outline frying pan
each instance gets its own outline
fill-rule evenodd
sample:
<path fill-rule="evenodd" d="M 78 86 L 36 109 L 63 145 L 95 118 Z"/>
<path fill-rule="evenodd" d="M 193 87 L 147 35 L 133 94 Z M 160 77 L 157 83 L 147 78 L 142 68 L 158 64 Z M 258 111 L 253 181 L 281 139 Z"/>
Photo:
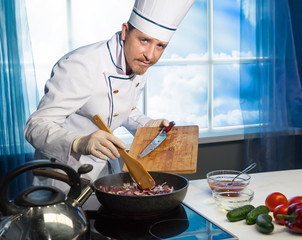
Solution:
<path fill-rule="evenodd" d="M 162 213 L 167 212 L 175 208 L 184 200 L 187 190 L 189 183 L 187 179 L 179 175 L 174 174 L 170 173 L 160 172 L 149 172 L 157 184 L 161 184 L 166 183 L 169 187 L 173 186 L 175 191 L 170 193 L 164 194 L 144 196 L 126 196 L 107 193 L 100 190 L 100 186 L 113 186 L 122 187 L 124 183 L 133 183 L 132 179 L 128 172 L 124 172 L 122 173 L 114 174 L 105 176 L 96 180 L 93 184 L 95 191 L 96 196 L 98 200 L 104 208 L 116 213 L 119 213 L 125 215 L 135 215 L 158 214 Z"/>
<path fill-rule="evenodd" d="M 133 216 L 154 215 L 165 213 L 179 206 L 179 205 L 184 199 L 186 195 L 189 183 L 187 179 L 179 175 L 163 172 L 149 172 L 157 184 L 161 184 L 165 183 L 170 187 L 174 187 L 174 192 L 164 194 L 144 196 L 126 196 L 107 193 L 100 190 L 100 186 L 113 186 L 122 187 L 124 183 L 128 183 L 133 184 L 133 180 L 128 172 L 122 172 L 124 173 L 111 174 L 97 179 L 93 184 L 89 184 L 89 180 L 80 178 L 83 185 L 90 186 L 94 189 L 97 199 L 105 209 L 118 214 Z M 70 184 L 69 179 L 66 175 L 55 171 L 42 169 L 36 169 L 33 175 L 40 176 L 44 176 L 63 181 Z M 89 196 L 89 195 L 82 197 L 86 201 Z M 81 194 L 86 195 L 84 187 Z"/>

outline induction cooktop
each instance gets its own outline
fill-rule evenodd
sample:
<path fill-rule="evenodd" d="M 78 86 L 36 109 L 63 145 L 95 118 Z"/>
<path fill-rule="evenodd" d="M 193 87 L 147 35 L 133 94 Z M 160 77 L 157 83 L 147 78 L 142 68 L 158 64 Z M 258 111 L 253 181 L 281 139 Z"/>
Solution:
<path fill-rule="evenodd" d="M 162 215 L 154 216 L 125 217 L 107 212 L 101 207 L 95 211 L 86 211 L 87 215 L 90 220 L 91 236 L 91 240 L 105 240 L 109 239 L 126 240 L 148 240 L 163 239 L 186 240 L 223 240 L 221 239 L 228 240 L 238 239 L 238 238 L 209 220 L 204 216 L 195 211 L 186 204 L 182 203 L 177 208 L 172 211 Z"/>

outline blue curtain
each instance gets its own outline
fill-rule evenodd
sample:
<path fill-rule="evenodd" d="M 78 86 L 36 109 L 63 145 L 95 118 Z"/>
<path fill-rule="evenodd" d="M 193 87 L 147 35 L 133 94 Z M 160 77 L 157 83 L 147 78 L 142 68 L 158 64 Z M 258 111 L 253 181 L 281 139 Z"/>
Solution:
<path fill-rule="evenodd" d="M 246 22 L 246 14 L 244 14 L 248 0 L 241 0 L 242 13 L 241 16 L 241 49 L 246 49 L 246 42 L 253 41 L 255 45 L 257 63 L 252 67 L 253 77 L 249 94 L 246 90 L 247 78 L 246 69 L 242 68 L 240 72 L 241 90 L 241 106 L 243 114 L 243 120 L 246 125 L 248 122 L 251 107 L 246 95 L 251 94 L 254 99 L 254 111 L 257 112 L 259 126 L 256 134 L 252 135 L 246 126 L 245 135 L 245 163 L 249 164 L 254 161 L 257 162 L 257 171 L 270 171 L 302 168 L 301 141 L 302 113 L 302 93 L 301 82 L 299 76 L 290 9 L 288 0 L 255 0 L 255 7 L 255 15 L 256 31 L 253 39 L 247 40 L 248 32 L 251 28 Z M 297 44 L 301 45 L 301 41 Z"/>
<path fill-rule="evenodd" d="M 0 92 L 1 90 L 0 108 L 0 182 L 6 172 L 19 166 L 32 159 L 33 151 L 32 147 L 27 143 L 23 135 L 23 131 L 25 126 L 26 121 L 30 113 L 30 105 L 36 106 L 38 99 L 37 88 L 35 82 L 35 76 L 32 57 L 28 26 L 25 3 L 25 0 L 0 0 L 0 68 Z M 13 196 L 26 186 L 29 182 L 28 175 L 17 177 L 10 186 L 9 196 Z"/>
<path fill-rule="evenodd" d="M 302 39 L 302 1 L 300 0 L 289 0 L 289 5 L 290 9 L 292 26 L 294 39 L 295 44 L 296 56 L 299 74 L 301 84 L 302 82 L 302 43 L 301 45 Z"/>

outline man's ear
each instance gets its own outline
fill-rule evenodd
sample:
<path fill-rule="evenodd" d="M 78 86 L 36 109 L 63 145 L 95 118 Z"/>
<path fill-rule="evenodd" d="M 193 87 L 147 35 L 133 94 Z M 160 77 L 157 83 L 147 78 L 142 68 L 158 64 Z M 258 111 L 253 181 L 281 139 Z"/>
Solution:
<path fill-rule="evenodd" d="M 121 36 L 123 41 L 125 41 L 128 30 L 128 24 L 127 23 L 123 23 L 122 26 L 122 36 Z"/>

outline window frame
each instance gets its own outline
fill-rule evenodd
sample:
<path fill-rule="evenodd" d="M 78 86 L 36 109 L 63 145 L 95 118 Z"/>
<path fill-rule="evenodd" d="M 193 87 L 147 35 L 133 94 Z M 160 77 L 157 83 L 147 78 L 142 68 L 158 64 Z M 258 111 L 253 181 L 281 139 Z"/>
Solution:
<path fill-rule="evenodd" d="M 209 75 L 208 78 L 208 99 L 207 103 L 208 121 L 208 129 L 199 129 L 199 143 L 207 143 L 216 142 L 229 141 L 244 140 L 244 134 L 247 132 L 254 135 L 259 132 L 259 128 L 260 124 L 241 125 L 221 127 L 213 127 L 213 122 L 214 82 L 214 66 L 221 64 L 239 64 L 254 63 L 257 61 L 267 61 L 267 58 L 248 57 L 216 58 L 214 57 L 213 42 L 213 0 L 207 0 L 207 44 L 208 48 L 207 57 L 203 57 L 192 59 L 165 59 L 161 58 L 156 64 L 155 66 L 173 66 L 196 65 L 200 65 L 207 66 Z M 148 81 L 143 92 L 143 113 L 147 115 L 148 113 L 147 105 L 148 97 L 147 98 Z"/>

